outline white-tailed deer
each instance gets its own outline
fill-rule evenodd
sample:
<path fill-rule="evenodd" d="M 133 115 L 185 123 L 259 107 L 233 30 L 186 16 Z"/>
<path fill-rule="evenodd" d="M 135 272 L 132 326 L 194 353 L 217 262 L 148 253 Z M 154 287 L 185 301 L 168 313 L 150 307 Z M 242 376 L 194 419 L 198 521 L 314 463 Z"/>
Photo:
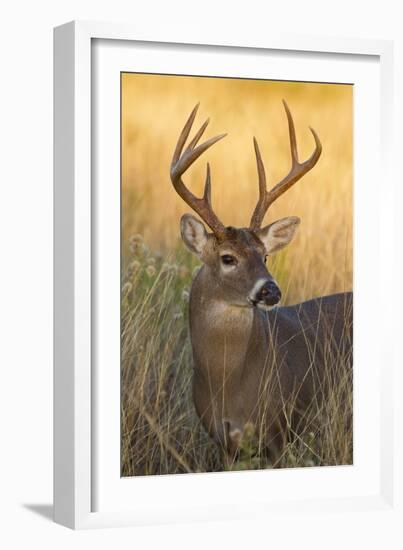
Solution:
<path fill-rule="evenodd" d="M 209 234 L 201 221 L 186 213 L 180 221 L 182 239 L 188 248 L 199 257 L 203 264 L 192 284 L 190 296 L 190 332 L 194 364 L 194 403 L 203 425 L 224 452 L 224 459 L 231 463 L 236 458 L 246 425 L 252 423 L 274 464 L 278 464 L 291 428 L 296 434 L 304 421 L 307 409 L 326 396 L 332 381 L 337 380 L 337 361 L 329 360 L 335 357 L 351 365 L 352 347 L 352 293 L 342 293 L 311 300 L 290 307 L 279 307 L 281 291 L 266 266 L 267 257 L 286 246 L 292 239 L 300 222 L 298 217 L 286 217 L 261 228 L 263 219 L 272 203 L 315 166 L 321 154 L 322 147 L 316 132 L 311 128 L 316 147 L 309 159 L 303 162 L 298 160 L 294 123 L 288 105 L 284 102 L 288 123 L 292 165 L 289 174 L 268 192 L 264 167 L 256 138 L 254 142 L 258 174 L 259 198 L 248 228 L 225 227 L 213 211 L 211 200 L 211 177 L 208 163 L 204 195 L 199 199 L 183 184 L 182 175 L 202 153 L 226 135 L 222 134 L 197 145 L 207 125 L 207 120 L 184 150 L 198 107 L 194 108 L 181 133 L 172 159 L 171 178 L 175 190 L 212 230 Z"/>

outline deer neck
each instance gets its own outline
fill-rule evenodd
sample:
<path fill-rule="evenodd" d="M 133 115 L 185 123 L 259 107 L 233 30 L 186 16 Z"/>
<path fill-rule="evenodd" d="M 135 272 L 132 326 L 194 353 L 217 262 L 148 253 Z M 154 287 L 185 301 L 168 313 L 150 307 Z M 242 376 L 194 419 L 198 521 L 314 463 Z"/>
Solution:
<path fill-rule="evenodd" d="M 250 344 L 255 322 L 255 311 L 249 307 L 241 307 L 224 301 L 220 293 L 220 288 L 206 267 L 202 267 L 192 286 L 190 298 L 190 328 L 193 351 L 196 369 L 208 369 L 210 377 L 222 378 L 224 369 L 232 378 L 238 379 L 241 375 Z"/>
<path fill-rule="evenodd" d="M 242 428 L 246 420 L 252 418 L 256 404 L 256 398 L 267 351 L 267 340 L 264 322 L 257 309 L 232 305 L 223 300 L 217 287 L 206 269 L 202 268 L 193 283 L 190 296 L 190 333 L 192 345 L 194 372 L 193 384 L 195 408 L 208 430 L 214 432 L 220 441 L 224 437 L 222 433 L 223 420 L 229 421 L 232 427 Z"/>

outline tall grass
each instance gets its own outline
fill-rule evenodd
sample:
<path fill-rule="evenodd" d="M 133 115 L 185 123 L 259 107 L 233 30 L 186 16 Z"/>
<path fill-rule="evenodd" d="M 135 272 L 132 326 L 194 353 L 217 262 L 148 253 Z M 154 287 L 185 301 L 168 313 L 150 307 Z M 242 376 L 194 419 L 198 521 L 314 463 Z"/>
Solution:
<path fill-rule="evenodd" d="M 122 476 L 192 472 L 219 471 L 229 466 L 222 464 L 217 448 L 207 435 L 196 414 L 192 398 L 192 357 L 188 333 L 188 298 L 193 273 L 196 268 L 191 255 L 178 253 L 166 258 L 152 254 L 139 235 L 131 240 L 132 255 L 126 271 L 122 288 Z M 264 453 L 259 452 L 264 446 L 252 427 L 247 427 L 241 446 L 240 458 L 230 469 L 254 469 L 258 468 L 348 464 L 352 463 L 352 372 L 348 365 L 350 360 L 347 337 L 345 341 L 347 351 L 342 349 L 335 355 L 330 346 L 332 336 L 330 332 L 320 351 L 325 355 L 326 371 L 324 382 L 328 387 L 328 398 L 324 402 L 314 399 L 301 418 L 300 427 L 294 432 L 290 422 L 290 440 L 276 463 L 269 462 Z M 269 389 L 260 396 L 263 406 L 273 398 L 271 392 L 276 386 L 270 378 L 266 381 Z M 292 397 L 284 403 L 283 412 L 288 419 L 293 415 L 294 402 Z M 315 352 L 312 352 L 312 364 L 315 364 Z"/>
<path fill-rule="evenodd" d="M 265 160 L 269 184 L 278 181 L 289 169 L 289 151 L 286 120 L 280 99 L 286 98 L 294 116 L 301 160 L 312 152 L 313 140 L 307 126 L 315 128 L 323 143 L 323 154 L 317 166 L 272 207 L 266 222 L 288 215 L 298 215 L 303 219 L 299 233 L 291 245 L 272 259 L 270 270 L 280 285 L 285 305 L 352 288 L 352 90 L 351 86 L 126 74 L 122 76 L 122 247 L 123 263 L 122 286 L 122 476 L 222 470 L 223 465 L 216 447 L 205 432 L 195 412 L 192 397 L 192 359 L 188 332 L 187 301 L 196 262 L 178 240 L 180 215 L 189 209 L 173 191 L 169 178 L 169 162 L 179 133 L 192 107 L 201 100 L 199 122 L 210 115 L 211 125 L 206 132 L 206 138 L 227 131 L 229 136 L 210 150 L 185 176 L 186 183 L 197 194 L 202 192 L 206 159 L 212 164 L 213 206 L 225 224 L 239 226 L 247 225 L 257 198 L 257 176 L 251 136 L 257 136 Z M 303 429 L 292 435 L 277 466 L 285 467 L 352 463 L 352 382 L 345 355 L 329 358 L 329 399 L 319 407 L 315 401 L 306 412 Z M 233 466 L 237 469 L 272 467 L 262 453 L 256 453 L 262 444 L 250 426 L 242 443 L 240 460 Z M 335 381 L 330 375 L 336 362 L 342 375 Z"/>
<path fill-rule="evenodd" d="M 219 470 L 220 464 L 216 449 L 202 428 L 194 410 L 192 399 L 192 367 L 187 325 L 187 309 L 191 276 L 194 266 L 189 255 L 178 265 L 173 257 L 165 259 L 151 255 L 139 236 L 132 241 L 133 258 L 128 267 L 122 290 L 122 475 L 138 475 Z"/>

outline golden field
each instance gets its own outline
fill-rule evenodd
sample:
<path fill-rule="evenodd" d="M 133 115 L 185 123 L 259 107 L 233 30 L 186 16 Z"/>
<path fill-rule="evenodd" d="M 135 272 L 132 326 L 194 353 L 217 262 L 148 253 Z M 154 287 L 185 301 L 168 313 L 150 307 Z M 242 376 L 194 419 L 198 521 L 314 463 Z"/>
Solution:
<path fill-rule="evenodd" d="M 229 135 L 205 153 L 189 170 L 183 179 L 196 194 L 202 194 L 207 160 L 211 163 L 213 206 L 226 225 L 247 226 L 258 195 L 256 168 L 252 139 L 256 135 L 264 158 L 269 185 L 277 182 L 288 172 L 290 161 L 287 123 L 281 99 L 287 100 L 295 121 L 300 158 L 304 159 L 312 152 L 314 144 L 309 125 L 317 131 L 323 145 L 322 155 L 316 167 L 275 203 L 266 217 L 267 222 L 288 215 L 298 215 L 302 220 L 299 235 L 283 254 L 286 264 L 293 267 L 290 280 L 280 282 L 289 286 L 288 300 L 295 301 L 352 288 L 352 86 L 345 85 L 297 83 L 123 74 L 122 79 L 122 199 L 123 250 L 126 257 L 128 237 L 134 233 L 141 233 L 150 247 L 164 253 L 178 246 L 180 215 L 190 210 L 175 193 L 169 178 L 169 165 L 178 136 L 192 108 L 200 101 L 199 113 L 195 122 L 195 131 L 208 116 L 211 121 L 203 139 L 225 132 Z"/>
<path fill-rule="evenodd" d="M 316 130 L 324 147 L 317 166 L 275 203 L 265 218 L 266 223 L 287 215 L 298 215 L 302 221 L 298 234 L 290 245 L 271 260 L 269 268 L 281 287 L 284 304 L 296 303 L 309 298 L 352 289 L 352 107 L 353 91 L 350 85 L 341 85 L 131 74 L 122 74 L 122 460 L 122 475 L 137 475 L 222 470 L 215 447 L 204 432 L 194 411 L 191 394 L 192 365 L 187 325 L 187 300 L 194 268 L 199 264 L 184 248 L 179 238 L 179 219 L 189 209 L 175 193 L 169 178 L 169 166 L 178 136 L 192 108 L 200 102 L 193 134 L 208 116 L 211 121 L 202 140 L 226 132 L 228 136 L 208 150 L 182 178 L 195 194 L 202 195 L 207 160 L 212 168 L 212 194 L 215 211 L 226 225 L 247 226 L 258 197 L 256 165 L 252 141 L 256 135 L 265 163 L 269 186 L 278 182 L 289 171 L 290 159 L 287 122 L 281 99 L 287 100 L 295 122 L 300 160 L 307 158 L 315 145 L 308 126 Z M 351 400 L 342 412 L 337 401 L 338 388 L 329 410 L 320 412 L 330 418 L 325 435 L 310 428 L 300 442 L 289 445 L 281 466 L 350 464 L 352 455 L 352 432 L 344 433 L 344 420 L 351 411 Z M 237 468 L 266 467 L 247 446 Z M 352 385 L 347 376 L 342 384 Z"/>

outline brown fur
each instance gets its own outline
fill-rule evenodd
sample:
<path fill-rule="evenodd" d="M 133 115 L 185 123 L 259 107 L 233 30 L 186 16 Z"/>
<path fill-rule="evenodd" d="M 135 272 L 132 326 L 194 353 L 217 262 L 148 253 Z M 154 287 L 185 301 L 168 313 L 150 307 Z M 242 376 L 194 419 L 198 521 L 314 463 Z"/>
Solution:
<path fill-rule="evenodd" d="M 270 456 L 274 462 L 284 446 L 287 436 L 287 403 L 293 402 L 293 422 L 297 425 L 312 399 L 322 399 L 325 394 L 325 385 L 328 375 L 323 373 L 329 354 L 345 353 L 351 361 L 352 293 L 338 294 L 308 301 L 301 304 L 264 311 L 253 307 L 244 299 L 255 280 L 269 274 L 263 260 L 265 248 L 257 235 L 247 229 L 231 229 L 220 243 L 210 234 L 201 257 L 204 263 L 193 283 L 190 298 L 190 330 L 194 364 L 194 402 L 202 423 L 223 451 L 227 460 L 234 461 L 245 425 L 252 422 L 265 442 Z M 226 280 L 220 270 L 219 253 L 232 251 L 240 260 L 237 277 Z M 322 342 L 331 342 L 322 349 Z"/>

